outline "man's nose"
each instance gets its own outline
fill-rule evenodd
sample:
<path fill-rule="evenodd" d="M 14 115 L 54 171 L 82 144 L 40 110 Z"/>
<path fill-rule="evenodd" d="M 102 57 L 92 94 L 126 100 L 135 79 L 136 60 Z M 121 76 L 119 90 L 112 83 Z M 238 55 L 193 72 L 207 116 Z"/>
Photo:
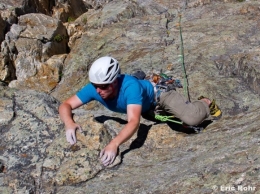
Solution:
<path fill-rule="evenodd" d="M 101 89 L 97 87 L 96 90 L 99 95 L 101 91 Z"/>

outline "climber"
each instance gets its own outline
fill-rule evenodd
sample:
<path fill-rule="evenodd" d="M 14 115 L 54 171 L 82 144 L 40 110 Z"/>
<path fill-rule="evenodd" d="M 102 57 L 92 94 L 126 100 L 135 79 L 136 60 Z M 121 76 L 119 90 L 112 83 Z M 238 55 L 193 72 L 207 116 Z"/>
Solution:
<path fill-rule="evenodd" d="M 72 110 L 77 108 L 84 104 L 88 103 L 93 100 L 98 101 L 107 108 L 112 111 L 122 113 L 126 113 L 128 122 L 119 133 L 100 153 L 100 159 L 104 166 L 112 164 L 117 154 L 120 145 L 130 139 L 137 130 L 139 126 L 141 115 L 158 105 L 170 113 L 173 114 L 188 125 L 195 125 L 199 124 L 210 115 L 218 117 L 221 115 L 221 111 L 215 103 L 214 106 L 215 112 L 210 111 L 209 105 L 212 105 L 210 99 L 204 97 L 191 103 L 187 101 L 184 97 L 174 90 L 163 92 L 157 100 L 155 98 L 153 86 L 149 80 L 138 80 L 133 76 L 124 74 L 120 74 L 120 68 L 117 60 L 109 56 L 105 56 L 98 59 L 93 63 L 89 71 L 89 80 L 90 82 L 74 95 L 66 100 L 60 105 L 59 110 L 60 118 L 65 124 L 66 135 L 67 141 L 71 144 L 76 144 L 76 137 L 75 133 L 77 129 L 81 130 L 81 127 L 72 119 Z"/>

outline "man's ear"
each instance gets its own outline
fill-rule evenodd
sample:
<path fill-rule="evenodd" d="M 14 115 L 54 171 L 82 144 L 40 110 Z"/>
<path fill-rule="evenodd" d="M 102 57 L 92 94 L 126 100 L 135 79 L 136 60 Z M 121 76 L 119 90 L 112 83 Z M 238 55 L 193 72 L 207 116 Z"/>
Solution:
<path fill-rule="evenodd" d="M 117 86 L 118 84 L 118 80 L 116 78 L 115 81 L 112 83 L 113 87 Z"/>

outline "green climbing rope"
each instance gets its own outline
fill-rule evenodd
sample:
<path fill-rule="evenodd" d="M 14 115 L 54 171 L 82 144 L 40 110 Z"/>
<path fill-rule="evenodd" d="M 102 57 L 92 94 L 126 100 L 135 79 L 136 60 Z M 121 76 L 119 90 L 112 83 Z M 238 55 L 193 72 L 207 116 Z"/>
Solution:
<path fill-rule="evenodd" d="M 183 122 L 178 121 L 170 119 L 170 118 L 174 118 L 174 116 L 167 116 L 159 115 L 155 115 L 155 119 L 165 122 L 166 121 L 175 122 L 173 123 L 183 124 Z"/>
<path fill-rule="evenodd" d="M 181 45 L 181 52 L 180 59 L 182 66 L 184 81 L 184 92 L 186 97 L 190 102 L 190 98 L 188 88 L 188 81 L 185 67 L 184 58 L 184 52 L 183 39 L 182 35 L 181 20 L 181 14 L 179 14 L 179 29 Z M 168 121 L 180 124 L 182 125 L 184 123 L 179 121 L 174 120 L 170 119 L 175 117 L 173 116 L 165 116 L 156 114 L 155 117 L 155 119 L 165 122 L 166 121 Z M 161 76 L 165 76 L 165 74 L 161 74 Z"/>
<path fill-rule="evenodd" d="M 180 34 L 181 46 L 181 56 L 180 54 L 181 59 L 180 59 L 182 66 L 184 81 L 184 92 L 186 97 L 190 102 L 190 98 L 188 90 L 188 81 L 185 67 L 184 58 L 184 52 L 183 39 L 182 35 L 181 20 L 182 15 L 180 13 L 179 15 L 179 30 Z"/>

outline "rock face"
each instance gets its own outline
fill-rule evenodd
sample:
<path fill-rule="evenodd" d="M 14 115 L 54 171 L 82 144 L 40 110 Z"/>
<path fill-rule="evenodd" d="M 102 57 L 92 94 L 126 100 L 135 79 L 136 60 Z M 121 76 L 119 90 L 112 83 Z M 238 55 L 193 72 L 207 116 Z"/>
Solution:
<path fill-rule="evenodd" d="M 17 16 L 23 15 L 28 13 L 32 13 L 39 12 L 46 14 L 49 14 L 51 10 L 50 9 L 53 5 L 54 2 L 49 0 L 38 0 L 34 1 L 30 0 L 7 0 L 9 1 L 3 0 L 5 1 L 1 1 L 1 4 L 2 8 L 11 8 L 15 9 L 15 14 L 16 12 Z"/>
<path fill-rule="evenodd" d="M 77 133 L 78 141 L 77 145 L 70 147 L 67 143 L 64 134 L 64 128 L 63 124 L 60 120 L 57 111 L 59 103 L 56 99 L 46 94 L 33 91 L 12 90 L 1 87 L 1 93 L 0 108 L 1 112 L 0 127 L 1 131 L 0 156 L 0 160 L 3 167 L 1 173 L 1 182 L 2 192 L 10 190 L 5 186 L 9 185 L 16 192 L 26 193 L 27 191 L 38 192 L 43 192 L 40 187 L 45 187 L 45 192 L 50 192 L 54 190 L 54 185 L 68 185 L 82 182 L 92 178 L 103 169 L 98 159 L 98 154 L 103 147 L 112 139 L 103 125 L 94 121 L 92 116 L 83 111 L 75 115 L 75 120 L 79 122 L 84 129 L 84 133 Z M 35 183 L 38 179 L 39 183 Z"/>
<path fill-rule="evenodd" d="M 41 14 L 31 14 L 20 16 L 18 25 L 14 24 L 6 35 L 6 40 L 2 44 L 2 49 L 3 53 L 2 64 L 9 60 L 9 63 L 4 64 L 5 68 L 3 68 L 2 75 L 3 75 L 2 80 L 11 80 L 11 78 L 16 77 L 16 79 L 10 83 L 10 87 L 31 88 L 41 91 L 47 92 L 51 90 L 56 86 L 60 79 L 63 63 L 67 49 L 67 43 L 68 41 L 66 29 L 59 20 L 54 19 L 48 16 Z M 39 87 L 39 83 L 43 84 L 43 87 Z"/>
<path fill-rule="evenodd" d="M 11 28 L 1 32 L 6 35 L 1 45 L 0 61 L 0 130 L 1 134 L 0 151 L 0 193 L 163 193 L 234 193 L 239 192 L 260 193 L 259 167 L 260 150 L 259 109 L 260 104 L 259 71 L 260 5 L 259 1 L 218 0 L 163 1 L 155 0 L 131 1 L 114 0 L 114 1 L 76 1 L 74 6 L 66 1 L 56 1 L 52 17 L 47 12 L 24 14 L 17 18 L 17 22 L 13 22 L 1 13 L 3 20 Z M 182 49 L 188 81 L 188 90 L 191 100 L 195 100 L 198 96 L 203 95 L 216 99 L 223 112 L 222 118 L 218 121 L 205 121 L 202 125 L 205 130 L 197 135 L 192 129 L 173 123 L 161 123 L 142 118 L 139 130 L 129 141 L 120 146 L 120 156 L 112 168 L 104 168 L 100 163 L 98 157 L 100 151 L 122 128 L 127 123 L 125 115 L 113 113 L 96 103 L 91 103 L 74 111 L 74 119 L 83 127 L 83 133 L 77 132 L 78 141 L 76 145 L 71 147 L 66 141 L 63 124 L 59 118 L 57 110 L 60 102 L 74 94 L 88 82 L 88 69 L 92 62 L 101 56 L 110 55 L 118 59 L 123 73 L 131 73 L 133 69 L 140 68 L 148 72 L 160 70 L 183 81 L 183 68 L 180 58 Z M 77 13 L 74 21 L 66 22 L 71 13 Z M 78 10 L 78 3 L 85 6 Z M 38 10 L 45 10 L 44 5 Z"/>

